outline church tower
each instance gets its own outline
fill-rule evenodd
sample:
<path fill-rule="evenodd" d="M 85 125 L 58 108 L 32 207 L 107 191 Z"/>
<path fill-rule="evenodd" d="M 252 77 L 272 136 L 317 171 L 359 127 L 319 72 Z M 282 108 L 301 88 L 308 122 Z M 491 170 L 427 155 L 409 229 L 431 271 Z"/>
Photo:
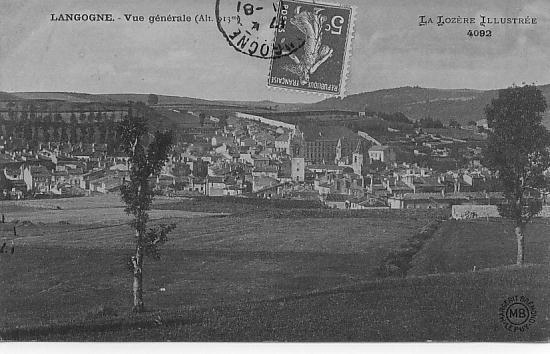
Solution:
<path fill-rule="evenodd" d="M 358 143 L 352 155 L 352 162 L 351 166 L 353 169 L 355 174 L 361 175 L 363 165 L 364 157 L 361 147 L 361 141 L 358 141 Z"/>

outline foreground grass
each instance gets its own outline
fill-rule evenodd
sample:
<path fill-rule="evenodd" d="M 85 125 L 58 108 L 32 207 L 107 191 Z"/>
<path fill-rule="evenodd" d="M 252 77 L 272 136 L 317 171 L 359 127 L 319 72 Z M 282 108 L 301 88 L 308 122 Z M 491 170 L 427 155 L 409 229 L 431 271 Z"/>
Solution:
<path fill-rule="evenodd" d="M 282 219 L 257 217 L 239 217 L 178 219 L 176 228 L 162 252 L 162 259 L 158 261 L 146 260 L 145 273 L 145 302 L 153 309 L 168 310 L 186 306 L 211 306 L 217 304 L 257 300 L 349 284 L 374 278 L 374 272 L 382 257 L 428 220 L 428 216 L 391 221 L 383 218 Z M 125 265 L 132 252 L 132 230 L 126 225 L 108 226 L 54 224 L 20 226 L 14 255 L 0 254 L 0 327 L 6 327 L 46 324 L 86 317 L 100 306 L 112 308 L 121 316 L 130 312 L 131 296 L 131 275 Z"/>
<path fill-rule="evenodd" d="M 477 269 L 511 264 L 515 249 L 514 232 L 505 232 L 500 223 L 447 221 L 413 260 L 415 275 L 441 271 L 466 273 L 374 281 L 376 269 L 383 257 L 431 219 L 431 214 L 414 213 L 397 215 L 365 213 L 361 218 L 354 214 L 327 214 L 323 211 L 298 219 L 285 210 L 276 214 L 179 219 L 159 262 L 147 261 L 145 272 L 145 300 L 152 312 L 138 317 L 130 316 L 131 276 L 124 263 L 132 252 L 132 233 L 127 225 L 65 225 L 59 224 L 29 225 L 19 228 L 16 255 L 0 255 L 0 336 L 5 339 L 78 340 L 101 340 L 348 341 L 455 340 L 546 340 L 548 335 L 548 260 L 545 256 L 550 240 L 547 236 L 550 226 L 540 220 L 527 230 L 527 262 L 546 264 L 519 269 L 514 268 L 471 273 L 471 261 L 478 265 Z M 537 325 L 526 333 L 509 334 L 498 322 L 498 307 L 504 298 L 515 294 L 530 296 L 540 312 Z M 14 328 L 40 328 L 44 331 L 18 331 Z M 102 319 L 103 309 L 110 309 Z"/>
<path fill-rule="evenodd" d="M 471 271 L 475 268 L 479 269 L 496 267 L 515 263 L 517 249 L 513 223 L 505 219 L 493 219 L 488 221 L 484 220 L 464 221 L 451 220 L 444 222 L 434 236 L 416 256 L 408 273 L 410 275 L 416 275 L 436 273 L 461 272 Z M 526 233 L 525 255 L 527 263 L 550 264 L 550 220 L 539 218 L 534 220 L 527 226 Z"/>
<path fill-rule="evenodd" d="M 157 312 L 120 321 L 103 321 L 100 326 L 90 326 L 82 323 L 78 326 L 50 328 L 47 332 L 32 331 L 22 332 L 3 332 L 4 338 L 49 340 L 108 341 L 343 341 L 547 341 L 550 328 L 548 266 L 530 266 L 519 269 L 514 267 L 482 272 L 375 281 L 342 288 L 260 302 L 243 302 L 229 306 L 219 306 L 194 310 L 187 309 L 169 313 Z M 502 301 L 510 295 L 524 295 L 534 301 L 537 311 L 537 323 L 525 332 L 511 332 L 505 329 L 499 321 L 498 308 Z"/>
<path fill-rule="evenodd" d="M 165 250 L 161 262 L 149 261 L 145 269 L 145 302 L 151 309 L 168 311 L 183 306 L 196 306 L 200 307 L 262 299 L 322 289 L 367 279 L 371 276 L 372 260 L 363 255 L 350 255 L 346 256 L 309 252 L 250 252 Z M 18 257 L 1 257 L 2 274 L 0 296 L 0 327 L 31 326 L 81 319 L 93 314 L 99 306 L 111 308 L 117 313 L 124 316 L 131 312 L 131 275 L 125 266 L 124 250 L 73 250 L 49 248 L 20 248 Z"/>

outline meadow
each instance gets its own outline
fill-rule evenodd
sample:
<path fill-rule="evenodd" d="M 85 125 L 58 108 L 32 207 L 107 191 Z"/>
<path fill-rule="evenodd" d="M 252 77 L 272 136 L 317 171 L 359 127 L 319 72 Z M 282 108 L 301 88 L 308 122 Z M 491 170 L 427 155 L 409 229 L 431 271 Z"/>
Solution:
<path fill-rule="evenodd" d="M 347 216 L 332 218 L 315 217 L 303 218 L 286 217 L 276 212 L 229 216 L 214 213 L 171 210 L 154 210 L 153 213 L 168 213 L 165 217 L 152 222 L 176 222 L 176 228 L 163 248 L 161 261 L 146 260 L 145 277 L 146 303 L 151 310 L 167 310 L 189 306 L 197 307 L 264 299 L 348 284 L 374 277 L 374 270 L 383 254 L 431 219 L 429 213 L 387 222 L 387 216 L 374 214 L 371 218 Z M 93 200 L 81 204 L 74 201 L 36 201 L 26 216 L 30 221 L 17 223 L 17 238 L 11 235 L 12 223 L 1 224 L 0 233 L 8 243 L 13 239 L 16 247 L 15 255 L 0 254 L 0 326 L 7 327 L 47 324 L 84 317 L 100 306 L 111 307 L 120 315 L 129 314 L 131 302 L 131 275 L 125 264 L 133 252 L 133 232 L 126 222 L 101 222 L 93 215 L 105 215 L 115 209 L 123 213 L 122 207 Z M 35 221 L 33 215 L 52 210 L 63 217 Z M 172 213 L 186 213 L 194 217 L 173 217 Z M 10 220 L 15 212 L 6 214 Z M 66 202 L 57 209 L 59 202 Z M 45 209 L 53 205 L 56 209 Z"/>
<path fill-rule="evenodd" d="M 91 217 L 84 223 L 80 215 L 105 215 L 103 209 L 123 209 L 117 200 L 105 201 L 92 199 L 82 203 L 68 201 L 61 205 L 51 200 L 24 206 L 34 212 L 53 210 L 66 216 L 62 220 L 19 222 L 15 254 L 0 254 L 0 335 L 6 338 L 56 340 L 285 340 L 317 341 L 366 340 L 489 340 L 512 340 L 496 321 L 496 308 L 501 298 L 520 291 L 535 298 L 541 313 L 537 329 L 522 338 L 542 340 L 542 329 L 548 328 L 548 254 L 550 225 L 540 219 L 527 230 L 527 262 L 535 265 L 522 269 L 497 268 L 513 263 L 515 244 L 513 233 L 497 221 L 446 221 L 413 259 L 412 277 L 380 279 L 376 271 L 382 259 L 435 217 L 435 213 L 418 211 L 407 213 L 390 211 L 342 212 L 314 208 L 298 209 L 280 204 L 264 207 L 207 201 L 157 201 L 154 212 L 161 213 L 154 222 L 175 222 L 177 226 L 161 253 L 160 261 L 147 259 L 145 267 L 145 302 L 149 312 L 139 316 L 131 315 L 131 274 L 125 265 L 132 252 L 132 231 L 124 220 L 101 222 Z M 0 224 L 0 233 L 9 240 L 12 223 Z M 472 263 L 480 270 L 491 267 L 497 269 L 471 272 Z M 174 216 L 165 212 L 188 213 L 186 217 Z"/>
<path fill-rule="evenodd" d="M 124 223 L 129 221 L 130 217 L 125 213 L 123 204 L 119 196 L 113 195 L 102 196 L 56 199 L 47 199 L 12 201 L 0 201 L 0 213 L 4 214 L 8 223 L 41 224 L 63 223 L 64 224 L 100 224 L 107 225 Z M 177 210 L 152 210 L 150 214 L 150 219 L 175 218 L 181 218 L 211 215 L 211 213 Z M 167 199 L 160 199 L 156 201 L 155 205 L 161 205 Z"/>

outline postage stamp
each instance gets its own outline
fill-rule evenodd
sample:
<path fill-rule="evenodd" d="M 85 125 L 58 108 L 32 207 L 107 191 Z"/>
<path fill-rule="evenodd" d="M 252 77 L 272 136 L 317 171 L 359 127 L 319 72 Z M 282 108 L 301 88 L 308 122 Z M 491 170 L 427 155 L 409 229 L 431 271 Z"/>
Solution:
<path fill-rule="evenodd" d="M 275 38 L 275 31 L 279 28 L 283 27 L 284 23 L 280 22 L 279 11 L 280 2 L 271 0 L 251 0 L 247 1 L 229 0 L 216 0 L 216 7 L 215 9 L 218 29 L 232 48 L 243 54 L 262 59 L 275 59 L 293 54 L 305 44 L 304 39 L 300 36 Z"/>
<path fill-rule="evenodd" d="M 338 96 L 344 93 L 351 42 L 353 34 L 353 15 L 351 7 L 307 2 L 292 0 L 282 0 L 280 4 L 278 16 L 281 27 L 276 29 L 275 43 L 285 43 L 285 38 L 303 38 L 304 45 L 295 52 L 283 57 L 271 60 L 267 86 Z"/>

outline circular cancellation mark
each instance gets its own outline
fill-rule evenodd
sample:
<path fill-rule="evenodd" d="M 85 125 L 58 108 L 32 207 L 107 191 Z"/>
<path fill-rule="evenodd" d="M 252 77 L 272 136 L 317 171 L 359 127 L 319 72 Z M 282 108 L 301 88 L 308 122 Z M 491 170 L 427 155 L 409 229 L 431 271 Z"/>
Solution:
<path fill-rule="evenodd" d="M 231 47 L 241 53 L 254 57 L 264 59 L 274 59 L 289 55 L 295 52 L 305 44 L 305 38 L 282 36 L 279 42 L 275 43 L 275 31 L 284 32 L 286 24 L 287 16 L 284 9 L 279 9 L 280 1 L 256 0 L 216 0 L 215 14 L 218 28 Z"/>
<path fill-rule="evenodd" d="M 528 297 L 515 295 L 507 298 L 499 307 L 499 318 L 504 327 L 511 332 L 523 332 L 530 328 L 536 321 L 537 312 L 533 302 Z"/>

